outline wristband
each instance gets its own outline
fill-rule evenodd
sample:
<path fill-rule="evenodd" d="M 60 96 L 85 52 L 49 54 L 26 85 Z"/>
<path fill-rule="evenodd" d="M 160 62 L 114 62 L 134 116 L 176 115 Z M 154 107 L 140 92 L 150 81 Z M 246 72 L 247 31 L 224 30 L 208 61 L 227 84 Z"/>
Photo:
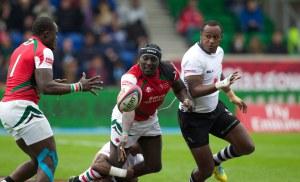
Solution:
<path fill-rule="evenodd" d="M 128 170 L 119 168 L 112 166 L 111 167 L 109 173 L 109 175 L 119 177 L 124 177 L 122 178 L 126 177 L 127 173 L 127 171 Z"/>
<path fill-rule="evenodd" d="M 78 92 L 83 90 L 83 87 L 81 82 L 77 82 L 77 83 L 70 84 L 70 89 L 71 93 L 74 92 Z"/>

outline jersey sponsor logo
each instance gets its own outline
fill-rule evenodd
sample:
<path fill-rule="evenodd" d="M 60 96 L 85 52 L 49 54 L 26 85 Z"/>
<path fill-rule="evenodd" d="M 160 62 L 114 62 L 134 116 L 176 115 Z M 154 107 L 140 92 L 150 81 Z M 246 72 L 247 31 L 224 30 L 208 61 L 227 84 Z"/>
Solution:
<path fill-rule="evenodd" d="M 165 96 L 165 94 L 157 96 L 152 96 L 148 98 L 148 100 L 143 103 L 150 104 L 155 102 L 159 102 L 163 100 Z"/>
<path fill-rule="evenodd" d="M 53 59 L 52 59 L 48 57 L 46 57 L 45 60 L 45 62 L 52 65 L 53 63 Z"/>
<path fill-rule="evenodd" d="M 206 73 L 213 73 L 215 71 L 213 70 L 207 70 Z"/>

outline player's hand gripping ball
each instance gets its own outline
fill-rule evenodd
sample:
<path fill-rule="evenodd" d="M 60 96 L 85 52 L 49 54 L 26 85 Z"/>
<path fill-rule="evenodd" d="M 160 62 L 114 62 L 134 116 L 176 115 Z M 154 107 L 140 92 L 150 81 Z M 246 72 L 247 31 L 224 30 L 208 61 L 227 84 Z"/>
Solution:
<path fill-rule="evenodd" d="M 142 92 L 140 87 L 136 85 L 132 84 L 129 84 L 125 86 L 124 85 L 120 92 L 117 98 L 117 104 L 119 111 L 124 112 L 129 112 L 135 110 L 139 105 L 142 99 Z"/>

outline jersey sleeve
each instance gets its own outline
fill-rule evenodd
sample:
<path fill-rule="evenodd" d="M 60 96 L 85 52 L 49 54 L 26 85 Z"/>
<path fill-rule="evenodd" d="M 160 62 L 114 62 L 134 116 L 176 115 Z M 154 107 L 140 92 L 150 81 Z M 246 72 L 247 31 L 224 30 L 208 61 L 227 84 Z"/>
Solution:
<path fill-rule="evenodd" d="M 182 72 L 183 72 L 185 77 L 190 76 L 197 75 L 201 75 L 203 74 L 205 70 L 205 66 L 203 62 L 199 60 L 194 60 L 190 59 L 192 60 L 187 60 L 182 66 Z"/>
<path fill-rule="evenodd" d="M 125 86 L 129 84 L 133 84 L 136 85 L 137 83 L 137 77 L 136 79 L 135 75 L 128 73 L 124 74 L 121 78 L 121 89 L 124 85 Z"/>
<path fill-rule="evenodd" d="M 53 69 L 52 68 L 54 60 L 53 52 L 49 48 L 45 48 L 44 50 L 39 53 L 36 54 L 34 58 L 35 64 L 36 69 L 45 68 Z"/>
<path fill-rule="evenodd" d="M 98 152 L 98 154 L 102 154 L 108 157 L 110 156 L 110 142 L 107 142 Z"/>

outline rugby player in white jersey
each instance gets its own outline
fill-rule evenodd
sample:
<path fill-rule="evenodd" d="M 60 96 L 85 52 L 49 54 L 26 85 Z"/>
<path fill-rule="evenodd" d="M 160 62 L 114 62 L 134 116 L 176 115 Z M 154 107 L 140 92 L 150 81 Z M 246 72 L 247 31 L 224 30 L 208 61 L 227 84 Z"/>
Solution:
<path fill-rule="evenodd" d="M 243 100 L 238 97 L 230 87 L 240 76 L 238 72 L 234 72 L 225 78 L 222 72 L 222 64 L 224 53 L 223 49 L 219 46 L 222 38 L 222 27 L 217 21 L 208 21 L 203 26 L 201 34 L 201 40 L 189 48 L 182 58 L 181 67 L 181 78 L 184 82 L 193 100 L 194 105 L 193 112 L 186 112 L 184 105 L 180 103 L 178 114 L 180 127 L 184 138 L 191 151 L 197 166 L 192 172 L 190 182 L 203 182 L 214 173 L 217 180 L 224 182 L 227 181 L 227 176 L 220 164 L 229 159 L 252 153 L 255 147 L 253 142 L 245 128 L 240 122 L 226 107 L 219 99 L 219 90 L 224 91 L 227 95 L 232 103 L 236 104 L 243 112 L 246 112 L 247 107 Z M 230 143 L 229 145 L 213 155 L 209 145 L 209 133 Z"/>

